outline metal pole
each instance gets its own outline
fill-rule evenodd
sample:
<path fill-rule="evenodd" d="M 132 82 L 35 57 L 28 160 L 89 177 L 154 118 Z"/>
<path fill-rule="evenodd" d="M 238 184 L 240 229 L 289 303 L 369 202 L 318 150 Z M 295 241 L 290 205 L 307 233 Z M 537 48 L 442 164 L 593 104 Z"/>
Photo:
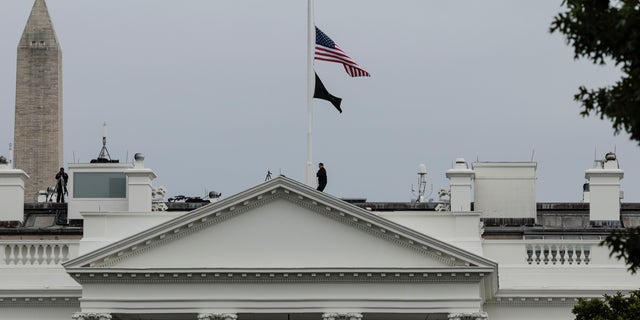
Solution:
<path fill-rule="evenodd" d="M 313 97 L 315 85 L 315 75 L 313 67 L 313 63 L 315 54 L 315 34 L 314 13 L 313 15 L 314 5 L 313 0 L 308 0 L 308 26 L 307 67 L 308 82 L 307 99 L 308 126 L 307 137 L 307 161 L 305 171 L 305 184 L 314 187 L 312 155 L 312 138 L 313 116 Z"/>

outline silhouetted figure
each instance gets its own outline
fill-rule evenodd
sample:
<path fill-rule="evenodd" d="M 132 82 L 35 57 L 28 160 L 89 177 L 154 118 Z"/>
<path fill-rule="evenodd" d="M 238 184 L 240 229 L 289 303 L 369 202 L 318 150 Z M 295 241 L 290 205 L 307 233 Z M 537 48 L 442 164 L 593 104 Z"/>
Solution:
<path fill-rule="evenodd" d="M 325 188 L 327 184 L 327 175 L 323 163 L 319 163 L 319 169 L 317 172 L 316 177 L 317 175 L 318 185 L 317 190 L 322 192 Z"/>
<path fill-rule="evenodd" d="M 68 194 L 67 189 L 68 174 L 64 172 L 64 168 L 60 168 L 60 170 L 56 175 L 55 177 L 57 181 L 56 187 L 56 191 L 57 195 L 56 200 L 57 203 L 63 203 L 65 202 L 64 198 L 64 194 Z"/>

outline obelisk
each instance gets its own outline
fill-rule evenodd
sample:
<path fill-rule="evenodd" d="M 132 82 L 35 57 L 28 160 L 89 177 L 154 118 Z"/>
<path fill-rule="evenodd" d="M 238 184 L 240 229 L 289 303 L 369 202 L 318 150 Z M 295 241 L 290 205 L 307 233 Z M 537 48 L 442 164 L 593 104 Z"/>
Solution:
<path fill-rule="evenodd" d="M 55 184 L 55 175 L 63 164 L 63 115 L 62 92 L 62 53 L 46 4 L 44 0 L 35 0 L 34 4 L 18 46 L 17 53 L 15 121 L 14 136 L 14 167 L 23 170 L 30 176 L 25 185 L 25 202 L 35 202 L 37 198 L 37 192 Z"/>

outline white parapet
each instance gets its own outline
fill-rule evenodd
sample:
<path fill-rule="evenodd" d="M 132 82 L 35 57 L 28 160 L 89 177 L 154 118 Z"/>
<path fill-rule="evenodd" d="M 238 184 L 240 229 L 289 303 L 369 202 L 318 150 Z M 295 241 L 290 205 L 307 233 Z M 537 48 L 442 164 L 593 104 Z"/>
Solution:
<path fill-rule="evenodd" d="M 79 240 L 0 240 L 0 269 L 15 266 L 57 267 L 62 263 L 78 256 Z"/>
<path fill-rule="evenodd" d="M 420 212 L 412 211 L 379 211 L 373 213 L 379 216 L 429 236 L 448 243 L 478 255 L 482 255 L 482 243 L 481 232 L 480 213 L 474 212 L 449 212 L 443 215 L 441 212 L 425 211 Z"/>
<path fill-rule="evenodd" d="M 160 214 L 149 212 L 83 212 L 84 228 L 83 238 L 80 242 L 79 254 L 85 254 L 89 252 L 105 246 L 117 241 L 185 214 L 187 212 L 167 212 Z"/>
<path fill-rule="evenodd" d="M 2 161 L 0 164 L 0 221 L 23 221 L 24 209 L 24 198 L 25 182 L 29 177 L 23 170 L 10 168 L 6 161 Z"/>
<path fill-rule="evenodd" d="M 625 264 L 614 257 L 610 257 L 608 248 L 599 245 L 600 239 L 569 239 L 509 240 L 505 239 L 495 240 L 484 239 L 483 243 L 484 257 L 496 261 L 499 265 L 499 275 L 500 290 L 535 290 L 539 292 L 552 292 L 556 290 L 594 290 L 600 297 L 605 290 L 636 290 L 640 285 L 640 278 L 628 272 Z"/>
<path fill-rule="evenodd" d="M 536 170 L 537 164 L 534 162 L 475 162 L 472 164 L 475 175 L 474 202 L 474 211 L 478 211 L 482 212 L 482 217 L 491 218 L 529 218 L 536 219 Z"/>

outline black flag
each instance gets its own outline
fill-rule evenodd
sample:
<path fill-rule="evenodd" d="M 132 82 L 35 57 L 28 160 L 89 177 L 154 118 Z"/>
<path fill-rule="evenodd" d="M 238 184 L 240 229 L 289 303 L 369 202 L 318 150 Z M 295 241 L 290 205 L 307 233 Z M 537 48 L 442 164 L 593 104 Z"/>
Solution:
<path fill-rule="evenodd" d="M 321 99 L 326 100 L 333 104 L 334 107 L 342 114 L 342 111 L 340 107 L 342 99 L 334 96 L 329 93 L 325 87 L 316 73 L 315 76 L 315 88 L 313 98 Z"/>

